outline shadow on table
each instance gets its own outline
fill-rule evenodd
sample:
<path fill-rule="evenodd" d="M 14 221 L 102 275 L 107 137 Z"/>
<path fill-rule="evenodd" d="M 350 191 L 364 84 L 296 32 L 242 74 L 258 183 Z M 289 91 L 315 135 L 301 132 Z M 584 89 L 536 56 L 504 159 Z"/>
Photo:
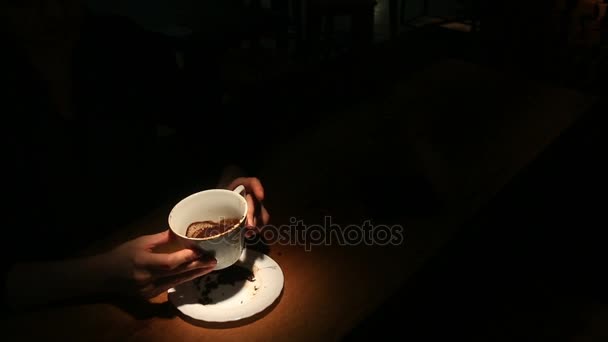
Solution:
<path fill-rule="evenodd" d="M 259 234 L 254 237 L 245 239 L 245 246 L 247 249 L 256 251 L 262 254 L 264 254 L 268 255 L 270 252 L 270 247 L 268 243 L 264 237 L 263 234 Z M 250 261 L 246 261 L 247 264 L 254 264 Z"/>
<path fill-rule="evenodd" d="M 132 299 L 133 300 L 115 300 L 110 303 L 130 315 L 135 319 L 140 320 L 144 320 L 152 318 L 160 318 L 167 319 L 174 318 L 176 315 L 170 302 L 158 303 L 150 303 L 150 302 Z"/>
<path fill-rule="evenodd" d="M 173 318 L 177 315 L 172 311 L 172 306 L 169 302 L 159 303 L 152 303 L 142 299 L 123 296 L 117 297 L 107 295 L 109 296 L 97 296 L 63 301 L 50 306 L 51 309 L 60 308 L 81 306 L 82 305 L 94 305 L 99 304 L 110 305 L 115 307 L 138 320 L 143 320 L 153 318 L 163 318 L 168 319 Z"/>

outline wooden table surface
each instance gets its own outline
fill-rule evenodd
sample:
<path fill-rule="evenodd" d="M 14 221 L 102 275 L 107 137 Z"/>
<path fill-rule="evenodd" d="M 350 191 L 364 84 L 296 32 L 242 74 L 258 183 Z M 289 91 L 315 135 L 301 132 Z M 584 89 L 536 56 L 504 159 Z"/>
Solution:
<path fill-rule="evenodd" d="M 428 179 L 432 190 L 442 204 L 441 210 L 429 215 L 401 215 L 398 223 L 406 229 L 404 243 L 399 246 L 313 246 L 309 252 L 300 245 L 271 245 L 269 255 L 279 263 L 285 275 L 284 291 L 278 301 L 266 311 L 242 322 L 220 325 L 191 322 L 178 315 L 164 294 L 145 304 L 100 301 L 70 305 L 17 316 L 3 323 L 3 330 L 16 339 L 167 341 L 283 340 L 296 341 L 337 340 L 375 309 L 449 240 L 462 224 L 593 104 L 595 99 L 570 90 L 559 89 L 458 61 L 445 61 L 426 68 L 373 101 L 346 108 L 320 124 L 316 133 L 298 136 L 271 151 L 260 176 L 265 184 L 273 225 L 286 224 L 293 217 L 315 224 L 322 215 L 333 215 L 340 223 L 361 224 L 368 212 L 354 194 L 362 176 L 373 167 L 387 170 L 386 177 L 378 177 L 376 187 L 393 187 L 400 182 L 401 162 L 411 166 Z M 165 229 L 170 203 L 112 237 L 114 242 Z M 389 160 L 369 166 L 366 161 L 377 160 L 379 151 L 389 152 Z"/>

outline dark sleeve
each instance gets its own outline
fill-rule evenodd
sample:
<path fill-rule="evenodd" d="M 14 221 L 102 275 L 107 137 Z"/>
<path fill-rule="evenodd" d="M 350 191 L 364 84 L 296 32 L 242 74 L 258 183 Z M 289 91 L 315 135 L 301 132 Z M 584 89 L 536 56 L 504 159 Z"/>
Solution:
<path fill-rule="evenodd" d="M 19 182 L 24 181 L 20 175 L 21 164 L 16 142 L 19 132 L 19 101 L 19 82 L 22 78 L 16 76 L 20 75 L 16 57 L 7 52 L 0 55 L 0 71 L 3 76 L 0 80 L 0 86 L 3 90 L 0 94 L 0 111 L 2 118 L 4 130 L 0 137 L 0 154 L 3 160 L 2 167 L 3 175 L 1 182 L 2 194 L 4 198 L 0 213 L 2 219 L 0 231 L 3 248 L 0 249 L 0 257 L 2 261 L 0 265 L 0 304 L 3 313 L 5 313 L 7 296 L 6 287 L 7 274 L 15 261 L 14 256 L 11 252 L 13 241 L 13 232 L 18 215 L 17 209 L 20 195 L 17 188 Z M 8 40 L 0 35 L 0 40 L 6 48 Z M 6 51 L 16 51 L 10 48 Z"/>
<path fill-rule="evenodd" d="M 19 204 L 23 202 L 23 193 L 26 189 L 19 190 L 20 185 L 26 185 L 28 180 L 23 177 L 22 163 L 17 152 L 16 137 L 15 130 L 6 133 L 2 136 L 1 145 L 2 156 L 4 160 L 3 167 L 2 188 L 2 192 L 4 199 L 1 211 L 2 223 L 1 230 L 3 246 L 0 253 L 2 259 L 1 274 L 1 281 L 0 285 L 1 295 L 0 299 L 3 311 L 6 312 L 7 306 L 7 292 L 6 285 L 8 272 L 17 260 L 15 253 L 13 251 L 16 247 L 16 232 L 19 228 L 19 219 L 24 217 Z"/>
<path fill-rule="evenodd" d="M 0 224 L 0 230 L 2 245 L 0 249 L 1 267 L 0 299 L 4 308 L 7 300 L 6 285 L 7 273 L 15 263 L 35 260 L 48 255 L 35 243 L 29 243 L 23 238 L 25 231 L 32 236 L 38 236 L 40 225 L 35 223 L 44 222 L 48 213 L 41 204 L 46 199 L 38 181 L 37 172 L 32 156 L 32 140 L 29 136 L 34 121 L 43 111 L 45 100 L 41 94 L 39 86 L 29 66 L 23 62 L 23 57 L 15 53 L 17 49 L 7 49 L 0 58 L 0 89 L 0 113 L 2 113 L 2 125 L 4 129 L 0 137 L 0 154 L 2 158 L 2 172 L 1 185 L 3 200 L 0 207 L 2 220 Z M 41 244 L 56 249 L 55 241 L 40 239 Z"/>

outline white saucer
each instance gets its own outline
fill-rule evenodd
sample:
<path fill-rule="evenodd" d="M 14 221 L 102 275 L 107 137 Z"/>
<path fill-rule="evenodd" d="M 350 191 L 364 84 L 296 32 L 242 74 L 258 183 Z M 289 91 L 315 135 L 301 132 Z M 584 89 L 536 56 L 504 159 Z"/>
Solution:
<path fill-rule="evenodd" d="M 180 285 L 167 291 L 169 300 L 180 311 L 185 315 L 197 320 L 212 322 L 226 322 L 238 320 L 252 316 L 262 311 L 274 303 L 281 293 L 284 281 L 284 277 L 280 266 L 268 256 L 253 250 L 245 249 L 239 261 L 235 264 L 245 269 L 253 272 L 254 280 L 238 280 L 233 284 L 218 284 L 218 278 L 222 271 L 213 272 L 195 280 Z M 217 287 L 208 285 L 217 283 Z"/>

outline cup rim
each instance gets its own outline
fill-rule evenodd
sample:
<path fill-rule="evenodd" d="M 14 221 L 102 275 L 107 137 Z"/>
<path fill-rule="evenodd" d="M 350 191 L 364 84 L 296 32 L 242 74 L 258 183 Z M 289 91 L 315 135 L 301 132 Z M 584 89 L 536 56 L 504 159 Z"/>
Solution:
<path fill-rule="evenodd" d="M 228 234 L 240 227 L 243 222 L 247 217 L 248 209 L 248 204 L 245 198 L 239 194 L 231 190 L 225 189 L 209 189 L 190 194 L 189 196 L 185 197 L 176 203 L 171 210 L 168 217 L 168 222 L 169 228 L 172 233 L 184 239 L 194 241 L 200 241 L 213 240 Z M 175 231 L 175 230 L 171 225 L 171 218 L 173 213 L 178 205 L 194 196 L 199 195 L 208 192 L 222 192 L 229 193 L 233 194 L 238 197 L 240 201 L 244 203 L 245 207 L 245 214 L 240 218 L 239 222 L 229 229 L 219 234 L 210 237 L 198 238 L 191 238 L 181 234 Z"/>

